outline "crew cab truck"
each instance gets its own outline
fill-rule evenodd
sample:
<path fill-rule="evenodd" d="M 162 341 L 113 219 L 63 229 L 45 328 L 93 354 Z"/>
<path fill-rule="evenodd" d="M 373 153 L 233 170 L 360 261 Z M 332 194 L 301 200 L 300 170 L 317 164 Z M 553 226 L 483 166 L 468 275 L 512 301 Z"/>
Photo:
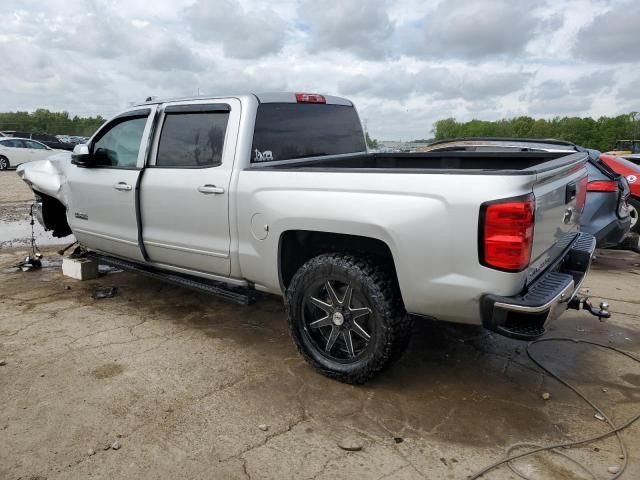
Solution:
<path fill-rule="evenodd" d="M 284 296 L 291 336 L 305 359 L 322 373 L 345 382 L 360 383 L 369 379 L 401 355 L 410 337 L 412 322 L 419 317 L 479 325 L 516 338 L 531 339 L 543 334 L 547 323 L 568 307 L 590 306 L 575 296 L 591 262 L 595 238 L 578 230 L 587 181 L 585 152 L 447 152 L 408 154 L 375 154 L 367 152 L 362 127 L 353 103 L 343 98 L 313 94 L 281 93 L 150 101 L 133 107 L 105 123 L 85 145 L 77 146 L 71 158 L 64 155 L 22 166 L 17 172 L 36 192 L 38 219 L 58 237 L 73 233 L 81 245 L 104 260 L 149 275 L 238 299 L 241 292 L 264 292 Z"/>

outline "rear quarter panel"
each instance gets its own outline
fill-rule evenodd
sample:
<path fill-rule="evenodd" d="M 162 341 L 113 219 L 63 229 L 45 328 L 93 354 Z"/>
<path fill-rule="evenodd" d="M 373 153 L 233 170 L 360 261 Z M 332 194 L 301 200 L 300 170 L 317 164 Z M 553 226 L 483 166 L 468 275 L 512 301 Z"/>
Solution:
<path fill-rule="evenodd" d="M 281 235 L 288 230 L 306 230 L 341 233 L 371 237 L 384 241 L 392 252 L 405 305 L 409 312 L 451 321 L 480 324 L 478 304 L 481 295 L 489 291 L 503 295 L 513 295 L 523 288 L 527 273 L 505 273 L 481 266 L 478 259 L 478 224 L 480 205 L 489 200 L 518 196 L 531 191 L 536 175 L 482 175 L 329 171 L 263 170 L 245 170 L 240 173 L 237 188 L 238 254 L 242 276 L 255 282 L 258 288 L 274 293 L 281 293 L 278 272 L 278 246 Z"/>

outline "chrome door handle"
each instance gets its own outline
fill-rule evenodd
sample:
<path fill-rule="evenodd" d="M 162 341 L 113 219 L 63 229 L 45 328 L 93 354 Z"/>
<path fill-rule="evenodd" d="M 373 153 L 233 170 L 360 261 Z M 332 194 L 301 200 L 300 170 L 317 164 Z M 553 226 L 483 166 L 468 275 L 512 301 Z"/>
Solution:
<path fill-rule="evenodd" d="M 221 187 L 216 187 L 215 185 L 207 184 L 202 186 L 198 187 L 198 191 L 201 193 L 206 194 L 223 194 L 225 191 L 225 189 Z"/>
<path fill-rule="evenodd" d="M 127 184 L 124 182 L 120 182 L 112 186 L 117 190 L 124 191 L 130 191 L 132 190 L 132 186 Z"/>

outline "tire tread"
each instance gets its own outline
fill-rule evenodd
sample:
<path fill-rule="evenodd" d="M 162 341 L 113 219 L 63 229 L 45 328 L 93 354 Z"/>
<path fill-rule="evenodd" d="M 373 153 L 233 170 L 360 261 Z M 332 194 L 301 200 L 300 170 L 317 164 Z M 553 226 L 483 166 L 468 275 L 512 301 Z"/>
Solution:
<path fill-rule="evenodd" d="M 390 271 L 383 263 L 371 257 L 365 257 L 355 254 L 329 253 L 317 256 L 306 262 L 295 274 L 286 293 L 286 306 L 290 333 L 298 350 L 309 364 L 326 376 L 351 384 L 362 384 L 369 380 L 400 358 L 407 346 L 412 333 L 413 319 L 405 312 L 398 285 Z M 348 372 L 341 372 L 328 369 L 309 355 L 297 333 L 295 313 L 292 308 L 295 304 L 294 296 L 296 295 L 302 281 L 320 267 L 324 267 L 329 264 L 338 269 L 345 269 L 353 272 L 360 281 L 367 284 L 368 289 L 377 293 L 378 298 L 372 299 L 382 308 L 378 313 L 380 317 L 385 319 L 385 339 L 382 351 L 375 352 L 373 360 L 361 368 Z"/>

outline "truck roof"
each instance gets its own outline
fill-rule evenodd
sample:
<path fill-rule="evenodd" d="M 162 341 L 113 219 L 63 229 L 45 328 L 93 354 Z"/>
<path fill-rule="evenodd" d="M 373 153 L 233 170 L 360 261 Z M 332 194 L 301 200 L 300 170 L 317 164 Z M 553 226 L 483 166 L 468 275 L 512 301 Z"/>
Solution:
<path fill-rule="evenodd" d="M 263 93 L 248 93 L 232 95 L 200 95 L 172 98 L 159 98 L 151 97 L 146 101 L 134 105 L 139 106 L 172 102 L 203 100 L 213 100 L 221 98 L 225 98 L 234 97 L 242 99 L 251 96 L 255 97 L 261 103 L 297 103 L 296 95 L 300 93 L 297 92 L 267 92 Z M 327 104 L 354 106 L 350 100 L 340 97 L 321 94 L 306 94 L 309 95 L 320 95 L 325 98 Z"/>

